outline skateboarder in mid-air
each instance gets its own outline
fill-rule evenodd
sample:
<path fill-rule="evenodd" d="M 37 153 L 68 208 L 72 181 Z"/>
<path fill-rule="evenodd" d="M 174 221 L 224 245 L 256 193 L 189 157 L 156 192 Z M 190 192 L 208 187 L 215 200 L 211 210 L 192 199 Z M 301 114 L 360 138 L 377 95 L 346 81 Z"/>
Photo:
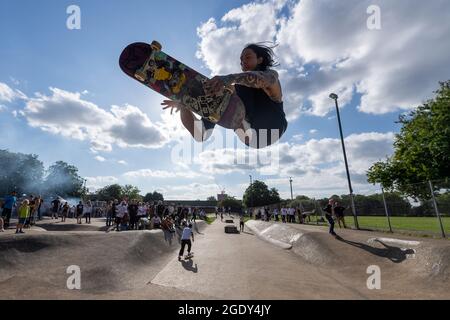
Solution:
<path fill-rule="evenodd" d="M 231 74 L 223 76 L 217 76 L 208 81 L 205 86 L 211 94 L 221 94 L 226 88 L 234 91 L 243 102 L 246 115 L 240 127 L 234 130 L 240 140 L 247 145 L 256 148 L 263 148 L 276 142 L 283 135 L 287 128 L 287 122 L 283 108 L 282 91 L 277 72 L 269 68 L 277 65 L 274 61 L 272 48 L 261 44 L 248 44 L 241 53 L 241 66 L 243 73 Z M 181 111 L 180 116 L 183 124 L 193 137 L 200 142 L 208 139 L 211 135 L 215 123 L 203 118 L 198 122 L 193 113 L 181 103 L 170 100 L 164 100 L 162 105 L 166 106 L 162 109 L 172 108 L 172 110 Z"/>
<path fill-rule="evenodd" d="M 194 234 L 192 230 L 192 225 L 190 222 L 189 225 L 184 224 L 184 227 L 181 238 L 181 248 L 179 254 L 178 260 L 180 261 L 182 259 L 184 252 L 185 247 L 187 244 L 188 248 L 187 251 L 188 253 L 186 257 L 187 258 L 193 257 L 193 253 L 191 253 L 191 249 L 192 245 L 190 238 L 191 239 L 192 236 L 192 243 L 194 240 Z"/>

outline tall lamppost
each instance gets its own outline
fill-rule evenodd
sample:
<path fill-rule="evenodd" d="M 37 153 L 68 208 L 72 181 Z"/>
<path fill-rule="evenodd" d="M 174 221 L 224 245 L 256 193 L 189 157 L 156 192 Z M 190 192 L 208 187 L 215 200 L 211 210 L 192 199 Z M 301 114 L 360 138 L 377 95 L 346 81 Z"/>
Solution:
<path fill-rule="evenodd" d="M 350 175 L 348 167 L 348 163 L 346 153 L 345 145 L 343 135 L 341 122 L 338 104 L 337 99 L 338 101 L 338 95 L 334 93 L 331 93 L 329 97 L 335 101 L 336 110 L 339 127 L 341 141 L 344 159 L 347 177 L 349 190 L 350 194 L 351 204 L 356 228 L 359 229 L 359 226 L 354 202 L 353 191 L 351 183 Z"/>
<path fill-rule="evenodd" d="M 293 199 L 293 194 L 292 183 L 293 181 L 291 176 L 289 181 L 290 183 L 291 198 L 292 201 Z"/>
<path fill-rule="evenodd" d="M 250 179 L 250 187 L 252 184 L 252 175 L 249 175 Z"/>

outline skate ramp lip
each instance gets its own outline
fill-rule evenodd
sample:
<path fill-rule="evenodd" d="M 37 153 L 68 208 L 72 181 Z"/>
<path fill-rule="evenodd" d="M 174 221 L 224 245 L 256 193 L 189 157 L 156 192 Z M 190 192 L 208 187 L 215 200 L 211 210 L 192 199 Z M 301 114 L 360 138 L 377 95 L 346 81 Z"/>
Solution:
<path fill-rule="evenodd" d="M 9 298 L 11 288 L 15 287 L 15 283 L 23 284 L 22 290 L 32 287 L 44 288 L 43 296 L 52 297 L 54 293 L 67 290 L 66 282 L 68 277 L 67 268 L 73 265 L 79 266 L 81 271 L 82 291 L 91 294 L 100 294 L 145 288 L 152 279 L 174 256 L 179 249 L 179 243 L 175 233 L 169 241 L 166 233 L 161 230 L 145 230 L 102 233 L 98 232 L 70 232 L 52 231 L 0 237 L 0 297 Z M 200 232 L 208 225 L 202 221 L 197 221 L 197 232 Z"/>

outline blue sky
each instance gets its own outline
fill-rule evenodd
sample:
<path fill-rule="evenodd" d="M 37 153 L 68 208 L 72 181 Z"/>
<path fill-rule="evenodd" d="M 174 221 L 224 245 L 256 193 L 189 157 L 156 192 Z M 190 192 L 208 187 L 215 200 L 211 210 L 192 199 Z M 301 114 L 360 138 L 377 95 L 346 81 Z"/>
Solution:
<path fill-rule="evenodd" d="M 93 190 L 110 183 L 135 183 L 144 193 L 158 189 L 168 198 L 201 199 L 217 194 L 221 188 L 240 198 L 249 180 L 249 174 L 278 188 L 284 198 L 289 196 L 288 176 L 294 176 L 294 193 L 318 197 L 336 193 L 345 193 L 346 187 L 333 101 L 325 98 L 333 91 L 341 96 L 341 114 L 356 192 L 367 193 L 375 189 L 363 180 L 365 170 L 375 161 L 391 154 L 394 133 L 400 129 L 395 121 L 400 113 L 412 108 L 428 97 L 449 72 L 449 49 L 443 43 L 449 27 L 429 28 L 435 20 L 444 21 L 446 1 L 436 1 L 429 5 L 416 2 L 423 7 L 421 17 L 410 13 L 410 2 L 375 1 L 381 8 L 382 29 L 374 32 L 364 27 L 370 2 L 306 1 L 152 1 L 93 0 L 87 1 L 19 1 L 1 0 L 0 8 L 0 148 L 16 152 L 36 153 L 46 166 L 58 160 L 74 164 Z M 283 87 L 285 107 L 290 127 L 277 146 L 276 166 L 271 168 L 258 164 L 251 168 L 234 163 L 236 153 L 249 152 L 240 142 L 233 151 L 211 145 L 193 158 L 193 163 L 181 164 L 170 156 L 178 142 L 189 135 L 181 127 L 179 118 L 161 110 L 162 97 L 124 75 L 118 66 L 118 58 L 124 46 L 136 41 L 150 42 L 158 39 L 166 52 L 206 75 L 239 73 L 239 55 L 244 43 L 269 40 L 280 44 L 276 51 L 281 64 L 278 69 Z M 68 30 L 66 8 L 74 3 L 81 8 L 81 30 Z M 425 52 L 423 46 L 436 47 L 432 54 Z M 134 122 L 143 123 L 142 128 L 133 127 Z M 142 137 L 147 133 L 155 139 Z"/>

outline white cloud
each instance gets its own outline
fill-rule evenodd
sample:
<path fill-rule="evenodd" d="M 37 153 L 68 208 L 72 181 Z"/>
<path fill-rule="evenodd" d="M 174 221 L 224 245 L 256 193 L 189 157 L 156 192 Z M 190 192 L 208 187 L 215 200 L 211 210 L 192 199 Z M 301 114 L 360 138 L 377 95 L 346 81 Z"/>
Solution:
<path fill-rule="evenodd" d="M 124 160 L 119 160 L 118 163 L 123 165 L 127 165 L 128 163 Z"/>
<path fill-rule="evenodd" d="M 91 191 L 95 191 L 108 185 L 110 185 L 118 183 L 119 181 L 116 177 L 112 176 L 98 176 L 94 177 L 85 177 L 86 181 L 86 187 Z"/>
<path fill-rule="evenodd" d="M 100 156 L 96 156 L 95 159 L 96 160 L 100 162 L 105 162 L 106 160 L 104 157 Z"/>
<path fill-rule="evenodd" d="M 6 111 L 7 109 L 8 108 L 4 105 L 1 105 L 0 103 L 0 112 Z"/>
<path fill-rule="evenodd" d="M 190 179 L 195 178 L 206 178 L 206 176 L 193 171 L 166 171 L 162 170 L 144 169 L 134 171 L 130 171 L 123 174 L 123 177 L 130 179 L 143 178 L 159 178 L 163 179 L 172 178 L 186 178 Z"/>
<path fill-rule="evenodd" d="M 20 90 L 16 90 L 11 88 L 7 84 L 0 82 L 0 101 L 5 102 L 9 102 L 9 103 L 17 99 L 25 99 L 27 98 L 25 94 L 23 94 Z"/>
<path fill-rule="evenodd" d="M 302 112 L 325 117 L 335 106 L 328 96 L 332 92 L 338 93 L 340 106 L 345 107 L 358 93 L 362 95 L 359 112 L 381 114 L 414 108 L 425 99 L 432 96 L 440 81 L 447 80 L 450 73 L 450 43 L 447 38 L 450 33 L 450 21 L 447 16 L 450 6 L 449 1 L 414 2 L 403 0 L 394 1 L 382 0 L 375 2 L 381 9 L 381 30 L 369 30 L 366 23 L 369 16 L 365 11 L 372 2 L 356 0 L 340 1 L 295 0 L 289 1 L 260 1 L 247 4 L 226 13 L 219 22 L 213 17 L 198 27 L 200 41 L 197 55 L 214 74 L 240 73 L 239 62 L 240 51 L 246 43 L 267 40 L 281 44 L 275 50 L 281 63 L 280 77 L 284 93 L 285 110 L 289 121 L 299 117 Z"/>
<path fill-rule="evenodd" d="M 155 124 L 141 111 L 137 107 L 126 105 L 122 107 L 112 106 L 110 111 L 106 111 L 95 104 L 81 98 L 81 94 L 69 92 L 58 88 L 50 88 L 51 95 L 36 94 L 35 98 L 28 99 L 24 110 L 26 118 L 30 126 L 40 128 L 45 131 L 74 139 L 91 141 L 91 151 L 96 152 L 101 151 L 106 152 L 111 151 L 114 144 L 124 148 L 130 147 L 159 148 L 169 142 L 169 138 L 163 133 L 161 126 Z"/>
<path fill-rule="evenodd" d="M 318 130 L 316 129 L 313 129 L 309 130 L 310 135 L 311 134 L 314 134 L 318 132 Z"/>

